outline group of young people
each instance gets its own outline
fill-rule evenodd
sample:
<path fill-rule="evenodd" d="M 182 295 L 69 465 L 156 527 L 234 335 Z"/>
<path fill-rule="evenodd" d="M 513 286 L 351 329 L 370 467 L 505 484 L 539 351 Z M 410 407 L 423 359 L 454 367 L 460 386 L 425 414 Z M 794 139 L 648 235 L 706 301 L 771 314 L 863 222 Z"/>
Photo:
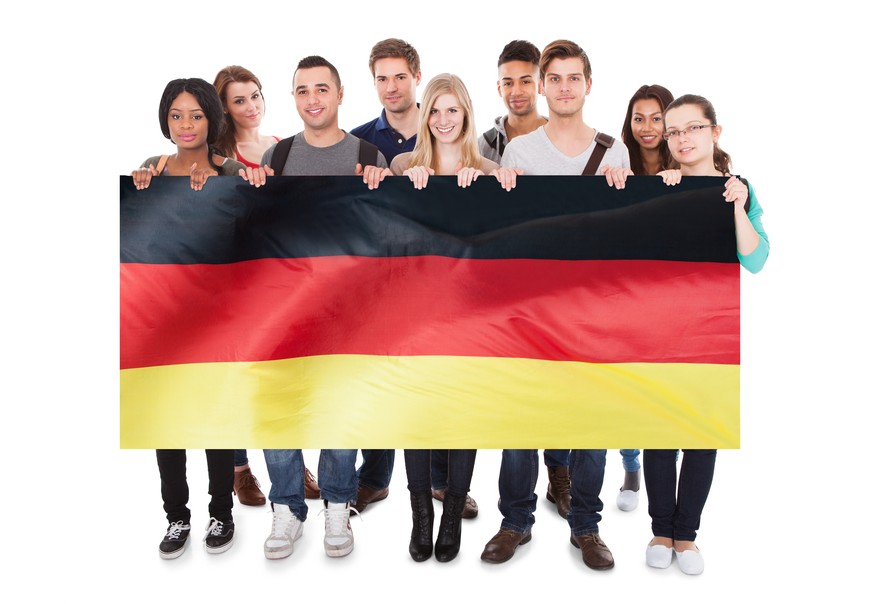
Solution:
<path fill-rule="evenodd" d="M 569 40 L 555 40 L 541 50 L 524 39 L 510 42 L 499 55 L 497 88 L 507 110 L 488 131 L 477 137 L 470 94 L 459 77 L 446 73 L 430 78 L 418 104 L 415 93 L 422 80 L 419 53 L 405 41 L 394 38 L 379 41 L 371 50 L 369 66 L 383 111 L 377 118 L 346 133 L 339 127 L 338 110 L 344 91 L 335 66 L 319 55 L 299 61 L 293 80 L 296 108 L 304 124 L 303 131 L 284 139 L 259 133 L 265 107 L 261 83 L 253 73 L 237 65 L 220 70 L 212 84 L 197 78 L 170 81 L 160 101 L 159 118 L 163 134 L 177 146 L 175 154 L 148 158 L 132 175 L 136 188 L 147 188 L 152 178 L 163 175 L 189 176 L 192 188 L 199 191 L 210 176 L 238 176 L 259 187 L 274 175 L 358 175 L 371 190 L 389 176 L 407 176 L 416 188 L 425 188 L 431 175 L 455 176 L 460 187 L 470 187 L 481 176 L 495 177 L 508 192 L 526 175 L 585 175 L 602 177 L 619 189 L 634 175 L 659 175 L 666 185 L 676 185 L 683 176 L 726 176 L 724 199 L 733 204 L 738 260 L 750 272 L 760 271 L 770 250 L 753 187 L 730 174 L 731 159 L 717 144 L 722 131 L 711 103 L 698 95 L 674 97 L 664 86 L 644 85 L 629 100 L 620 142 L 585 123 L 582 110 L 592 82 L 590 59 L 582 48 Z M 388 496 L 395 458 L 394 450 L 362 450 L 363 465 L 356 469 L 357 450 L 321 450 L 317 480 L 306 467 L 300 450 L 263 450 L 271 484 L 272 527 L 263 547 L 267 559 L 289 557 L 307 516 L 306 498 L 324 500 L 326 555 L 336 557 L 348 555 L 355 545 L 349 516 Z M 675 558 L 683 573 L 700 574 L 704 560 L 694 541 L 714 474 L 716 450 L 684 450 L 678 472 L 679 450 L 645 450 L 641 467 L 638 450 L 621 450 L 625 476 L 616 501 L 622 511 L 636 508 L 643 470 L 653 534 L 645 552 L 648 565 L 666 569 Z M 478 515 L 477 502 L 469 495 L 476 450 L 404 450 L 413 521 L 408 551 L 414 560 L 451 561 L 460 551 L 462 519 Z M 569 522 L 571 543 L 580 549 L 585 565 L 596 570 L 612 569 L 615 560 L 599 532 L 606 450 L 546 450 L 543 455 L 548 474 L 547 498 Z M 531 541 L 540 457 L 537 450 L 504 450 L 498 480 L 501 527 L 484 548 L 480 559 L 493 563 L 507 562 L 519 546 Z M 233 543 L 232 492 L 245 505 L 264 505 L 266 500 L 250 470 L 245 451 L 207 450 L 211 516 L 204 541 L 207 552 L 224 552 Z M 176 558 L 184 552 L 190 530 L 184 451 L 157 451 L 164 508 L 170 525 L 159 547 L 161 558 Z M 443 502 L 440 522 L 435 532 L 434 498 Z M 536 111 L 540 94 L 548 103 L 548 118 Z"/>

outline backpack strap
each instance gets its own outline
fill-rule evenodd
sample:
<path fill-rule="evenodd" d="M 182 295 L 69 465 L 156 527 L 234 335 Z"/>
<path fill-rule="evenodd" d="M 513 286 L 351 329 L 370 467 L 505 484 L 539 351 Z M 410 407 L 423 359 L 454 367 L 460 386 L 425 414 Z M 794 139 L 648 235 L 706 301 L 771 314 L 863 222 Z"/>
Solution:
<path fill-rule="evenodd" d="M 494 127 L 484 133 L 483 137 L 488 146 L 496 151 L 498 155 L 502 157 L 503 152 L 506 146 L 506 140 L 502 133 L 501 133 Z"/>
<path fill-rule="evenodd" d="M 615 140 L 614 138 L 599 131 L 595 137 L 596 146 L 581 175 L 590 176 L 595 174 L 607 150 L 612 147 Z"/>
<path fill-rule="evenodd" d="M 277 175 L 281 175 L 288 157 L 294 139 L 294 135 L 278 142 L 271 158 L 270 166 Z"/>
<path fill-rule="evenodd" d="M 162 155 L 160 158 L 158 163 L 155 169 L 158 175 L 161 175 L 166 166 L 168 159 L 169 155 Z"/>
<path fill-rule="evenodd" d="M 363 167 L 370 165 L 376 166 L 378 161 L 378 147 L 367 141 L 360 139 L 359 154 L 358 162 Z"/>

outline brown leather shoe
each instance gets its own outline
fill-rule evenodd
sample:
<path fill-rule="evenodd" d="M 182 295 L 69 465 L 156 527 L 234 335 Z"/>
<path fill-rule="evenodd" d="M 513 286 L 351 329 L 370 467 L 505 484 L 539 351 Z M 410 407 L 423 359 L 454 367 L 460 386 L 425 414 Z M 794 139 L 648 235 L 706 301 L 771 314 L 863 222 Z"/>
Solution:
<path fill-rule="evenodd" d="M 518 546 L 528 543 L 531 539 L 531 532 L 523 533 L 515 531 L 509 529 L 501 528 L 498 532 L 486 545 L 480 557 L 484 561 L 492 563 L 502 563 L 512 558 Z"/>
<path fill-rule="evenodd" d="M 567 466 L 547 467 L 549 482 L 546 497 L 548 501 L 555 503 L 560 516 L 566 519 L 570 511 L 571 503 L 569 469 Z"/>
<path fill-rule="evenodd" d="M 379 490 L 373 489 L 364 485 L 359 485 L 357 495 L 357 500 L 354 506 L 360 515 L 368 505 L 385 499 L 389 493 L 388 487 Z"/>
<path fill-rule="evenodd" d="M 466 497 L 464 509 L 462 514 L 462 518 L 467 519 L 471 519 L 477 517 L 478 513 L 478 505 L 474 499 L 468 495 Z M 444 503 L 446 489 L 432 489 L 432 498 Z"/>
<path fill-rule="evenodd" d="M 320 499 L 320 488 L 314 476 L 308 468 L 304 468 L 304 494 L 306 499 Z"/>
<path fill-rule="evenodd" d="M 260 506 L 265 505 L 266 499 L 263 493 L 261 492 L 259 483 L 251 472 L 250 467 L 240 472 L 234 472 L 234 483 L 233 490 L 241 504 L 252 506 Z"/>
<path fill-rule="evenodd" d="M 600 537 L 598 533 L 579 536 L 571 536 L 571 544 L 581 550 L 584 563 L 590 568 L 596 570 L 607 570 L 614 567 L 614 560 L 610 550 Z"/>

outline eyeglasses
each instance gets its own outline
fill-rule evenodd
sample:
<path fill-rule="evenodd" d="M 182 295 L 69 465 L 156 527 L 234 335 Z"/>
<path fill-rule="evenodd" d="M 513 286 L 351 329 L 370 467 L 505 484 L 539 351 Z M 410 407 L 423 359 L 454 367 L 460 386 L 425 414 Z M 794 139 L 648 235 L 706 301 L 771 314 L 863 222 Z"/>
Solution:
<path fill-rule="evenodd" d="M 665 132 L 663 136 L 664 140 L 668 141 L 678 136 L 688 133 L 693 135 L 705 128 L 711 128 L 715 127 L 715 124 L 711 124 L 701 125 L 696 124 L 688 126 L 686 130 L 670 130 Z"/>

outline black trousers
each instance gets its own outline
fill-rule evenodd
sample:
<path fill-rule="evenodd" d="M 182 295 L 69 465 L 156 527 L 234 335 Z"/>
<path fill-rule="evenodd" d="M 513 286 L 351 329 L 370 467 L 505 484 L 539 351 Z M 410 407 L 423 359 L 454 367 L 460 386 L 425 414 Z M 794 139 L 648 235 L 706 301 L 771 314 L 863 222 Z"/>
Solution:
<path fill-rule="evenodd" d="M 448 451 L 448 476 L 446 493 L 458 497 L 464 497 L 469 492 L 476 455 L 476 450 L 467 450 L 453 449 Z M 431 450 L 404 450 L 404 457 L 409 491 L 413 493 L 429 493 L 431 489 Z"/>
<path fill-rule="evenodd" d="M 684 450 L 677 490 L 677 450 L 648 450 L 644 451 L 643 463 L 644 475 L 654 536 L 686 541 L 694 541 L 699 528 L 702 513 L 713 479 L 716 456 L 716 450 Z"/>
<path fill-rule="evenodd" d="M 161 492 L 164 510 L 170 523 L 181 520 L 189 524 L 191 515 L 188 507 L 189 491 L 186 476 L 186 450 L 156 450 L 157 459 L 161 482 Z M 212 496 L 208 507 L 210 516 L 224 522 L 232 521 L 234 462 L 234 450 L 206 450 L 209 481 L 208 493 Z"/>

